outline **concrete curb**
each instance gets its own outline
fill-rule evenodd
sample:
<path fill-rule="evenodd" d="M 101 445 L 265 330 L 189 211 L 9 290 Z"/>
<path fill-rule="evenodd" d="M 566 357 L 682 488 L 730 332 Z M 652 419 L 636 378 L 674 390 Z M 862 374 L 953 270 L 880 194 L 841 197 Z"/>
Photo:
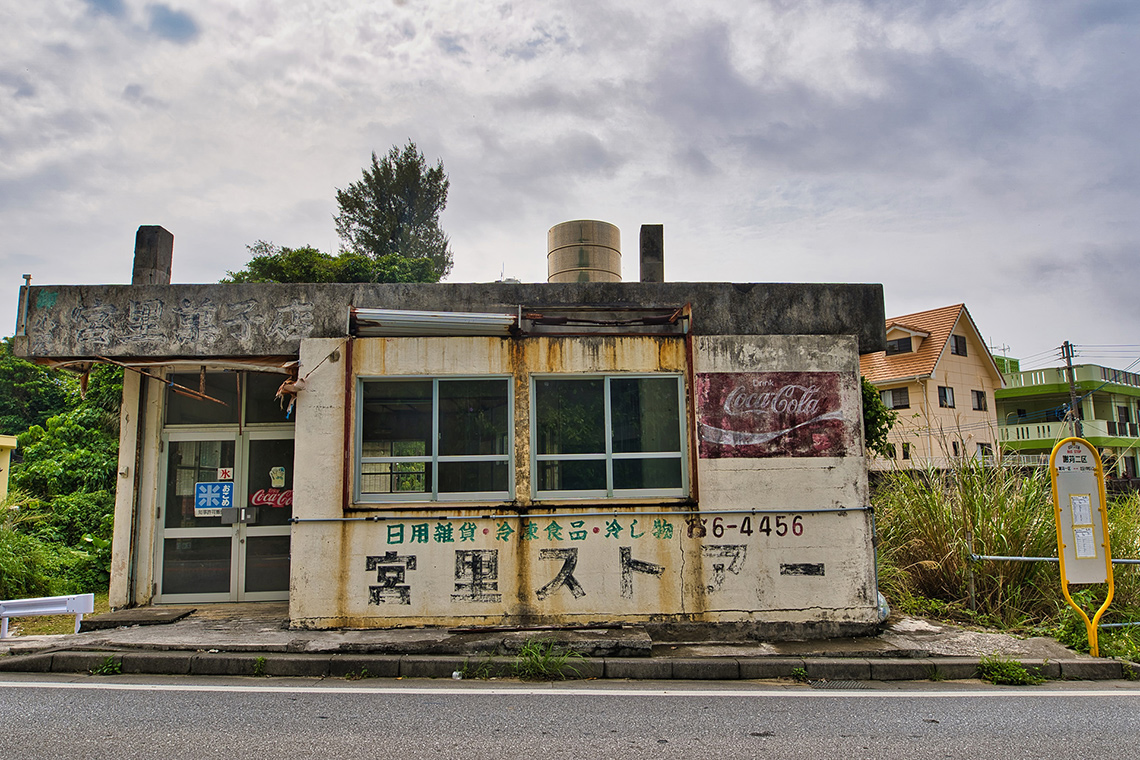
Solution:
<path fill-rule="evenodd" d="M 455 671 L 498 677 L 510 675 L 512 657 L 474 658 L 449 655 L 310 654 L 274 652 L 126 651 L 63 650 L 0 657 L 0 672 L 74 673 L 91 672 L 110 662 L 119 665 L 123 674 L 361 678 L 451 678 Z M 980 658 L 964 657 L 894 658 L 782 657 L 680 657 L 606 658 L 594 657 L 573 662 L 579 679 L 677 680 L 746 680 L 800 677 L 815 681 L 840 681 L 959 680 L 975 678 Z M 1111 680 L 1140 677 L 1140 665 L 1126 661 L 1088 658 L 1052 660 L 1019 660 L 1029 670 L 1054 680 Z"/>

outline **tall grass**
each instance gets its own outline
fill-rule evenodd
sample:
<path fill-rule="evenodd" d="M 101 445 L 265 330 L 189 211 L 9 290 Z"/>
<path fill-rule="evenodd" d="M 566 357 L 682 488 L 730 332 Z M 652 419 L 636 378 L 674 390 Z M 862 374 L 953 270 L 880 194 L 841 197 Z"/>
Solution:
<path fill-rule="evenodd" d="M 1050 483 L 1046 469 L 1027 471 L 967 458 L 948 471 L 891 472 L 877 485 L 873 498 L 879 535 L 880 586 L 894 606 L 905 611 L 961 619 L 1008 628 L 1023 628 L 1058 619 L 1064 612 L 1057 564 L 1041 562 L 981 561 L 972 564 L 976 611 L 970 607 L 970 554 L 1000 556 L 1056 557 L 1056 540 Z M 1140 500 L 1135 495 L 1110 502 L 1110 538 L 1114 556 L 1140 557 Z M 1140 579 L 1135 570 L 1117 568 L 1117 596 L 1112 606 L 1118 616 L 1140 610 Z"/>

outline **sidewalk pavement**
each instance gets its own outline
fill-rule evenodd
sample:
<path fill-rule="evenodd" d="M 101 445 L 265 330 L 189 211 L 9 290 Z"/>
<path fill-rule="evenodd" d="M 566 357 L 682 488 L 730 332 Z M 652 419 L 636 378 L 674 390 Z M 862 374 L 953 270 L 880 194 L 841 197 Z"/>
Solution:
<path fill-rule="evenodd" d="M 289 629 L 287 603 L 209 604 L 183 608 L 153 607 L 118 611 L 85 619 L 80 634 L 15 637 L 0 640 L 0 671 L 89 673 L 111 663 L 110 670 L 124 673 L 268 676 L 446 678 L 462 675 L 506 675 L 525 641 L 541 637 L 584 655 L 573 663 L 582 678 L 731 680 L 804 677 L 816 684 L 878 680 L 968 679 L 975 677 L 980 658 L 995 655 L 1015 659 L 1048 678 L 1101 680 L 1140 676 L 1140 666 L 1128 662 L 1079 654 L 1046 637 L 1021 638 L 999 633 L 973 631 L 916 618 L 893 617 L 876 637 L 774 642 L 717 640 L 717 626 L 708 626 L 701 641 L 654 641 L 643 628 L 635 625 L 573 629 L 436 628 L 310 631 Z"/>

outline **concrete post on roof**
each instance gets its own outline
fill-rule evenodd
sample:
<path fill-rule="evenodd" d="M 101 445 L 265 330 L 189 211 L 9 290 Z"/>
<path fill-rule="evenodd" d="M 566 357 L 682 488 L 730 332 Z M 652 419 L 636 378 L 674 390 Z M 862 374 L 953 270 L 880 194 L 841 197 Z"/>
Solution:
<path fill-rule="evenodd" d="M 131 285 L 168 285 L 171 280 L 172 258 L 174 235 L 159 225 L 145 225 L 139 227 L 136 236 L 132 281 Z"/>
<path fill-rule="evenodd" d="M 138 372 L 124 372 L 120 413 L 120 439 L 111 563 L 112 569 L 109 596 L 110 606 L 114 609 L 133 606 L 141 601 L 134 587 L 132 550 L 139 497 L 139 482 L 136 471 L 140 446 L 157 445 L 157 441 L 147 437 L 143 422 L 147 414 L 156 415 L 161 396 L 157 381 L 146 381 Z M 156 225 L 144 225 L 137 228 L 131 285 L 170 285 L 174 235 L 164 228 Z M 151 383 L 150 393 L 144 393 L 144 383 Z"/>
<path fill-rule="evenodd" d="M 640 281 L 644 283 L 653 282 L 659 283 L 664 281 L 663 246 L 663 224 L 643 224 L 640 230 Z"/>

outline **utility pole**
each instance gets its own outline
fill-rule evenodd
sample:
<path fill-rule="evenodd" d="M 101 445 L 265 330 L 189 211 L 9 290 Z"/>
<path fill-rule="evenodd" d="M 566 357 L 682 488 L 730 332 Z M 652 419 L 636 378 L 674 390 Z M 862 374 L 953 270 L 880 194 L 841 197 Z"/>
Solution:
<path fill-rule="evenodd" d="M 1067 339 L 1062 345 L 1062 355 L 1066 362 L 1070 394 L 1070 413 L 1074 437 L 1083 438 L 1083 431 L 1080 418 L 1076 388 L 1075 372 L 1072 365 L 1072 360 L 1074 352 L 1074 347 Z"/>

